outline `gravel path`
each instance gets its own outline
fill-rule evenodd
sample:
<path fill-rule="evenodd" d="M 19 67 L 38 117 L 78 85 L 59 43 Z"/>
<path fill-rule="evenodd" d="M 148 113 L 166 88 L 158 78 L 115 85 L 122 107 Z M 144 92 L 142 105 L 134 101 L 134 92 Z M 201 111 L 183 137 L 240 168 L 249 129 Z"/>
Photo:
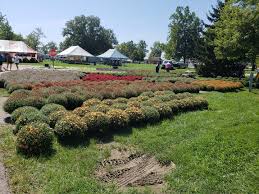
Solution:
<path fill-rule="evenodd" d="M 2 161 L 3 159 L 3 155 L 0 151 L 0 194 L 9 194 L 11 193 L 9 189 L 7 175 L 6 169 Z M 11 116 L 8 113 L 4 112 L 3 107 L 4 102 L 7 100 L 7 97 L 0 97 L 0 125 L 6 124 L 5 123 L 5 121 L 4 121 L 6 117 Z"/>

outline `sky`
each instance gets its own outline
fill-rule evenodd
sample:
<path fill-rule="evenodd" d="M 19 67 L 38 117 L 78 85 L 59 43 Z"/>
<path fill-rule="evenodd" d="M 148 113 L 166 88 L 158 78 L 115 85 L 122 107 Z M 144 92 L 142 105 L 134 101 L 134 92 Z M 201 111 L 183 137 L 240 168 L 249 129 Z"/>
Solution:
<path fill-rule="evenodd" d="M 134 41 L 145 40 L 149 47 L 156 41 L 166 42 L 168 31 L 168 27 L 170 15 L 174 12 L 177 6 L 189 6 L 191 10 L 195 12 L 200 19 L 206 21 L 206 15 L 211 8 L 211 6 L 216 4 L 216 0 L 21 0 L 0 0 L 0 12 L 7 17 L 14 31 L 23 35 L 26 35 L 39 26 L 42 29 L 46 37 L 42 41 L 45 43 L 51 41 L 59 43 L 63 40 L 62 31 L 65 26 L 66 21 L 73 19 L 75 16 L 84 15 L 94 15 L 100 17 L 102 25 L 113 30 L 119 42 L 119 43 L 132 40 Z"/>

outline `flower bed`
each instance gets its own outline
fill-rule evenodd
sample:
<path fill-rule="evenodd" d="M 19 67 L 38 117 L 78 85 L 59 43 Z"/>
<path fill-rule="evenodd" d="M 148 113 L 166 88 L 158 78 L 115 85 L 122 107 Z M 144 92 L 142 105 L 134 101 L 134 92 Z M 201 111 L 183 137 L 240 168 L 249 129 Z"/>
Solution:
<path fill-rule="evenodd" d="M 47 142 L 52 146 L 52 138 L 47 124 L 50 124 L 53 129 L 54 127 L 55 134 L 60 141 L 81 138 L 83 138 L 91 133 L 93 134 L 98 133 L 115 132 L 113 131 L 123 130 L 129 127 L 144 124 L 157 122 L 165 118 L 169 118 L 178 113 L 181 112 L 206 109 L 208 108 L 208 102 L 204 99 L 200 97 L 195 97 L 188 93 L 175 94 L 171 91 L 163 91 L 151 92 L 152 91 L 143 93 L 139 96 L 128 99 L 124 98 L 111 99 L 102 101 L 97 99 L 86 100 L 82 106 L 72 111 L 67 111 L 55 105 L 51 106 L 56 109 L 56 111 L 49 113 L 50 107 L 48 107 L 48 111 L 46 112 L 46 107 L 40 111 L 27 107 L 28 112 L 19 111 L 19 116 L 17 113 L 13 114 L 13 120 L 16 119 L 16 124 L 20 124 L 23 118 L 27 118 L 25 124 L 18 128 L 17 135 L 19 140 L 16 145 L 22 147 L 26 144 L 26 154 L 35 154 L 29 150 L 36 151 L 36 153 L 43 152 Z M 29 142 L 30 139 L 36 139 L 38 145 L 36 150 L 31 148 L 35 145 Z M 40 122 L 36 123 L 34 118 L 36 114 L 45 119 Z M 114 108 L 116 104 L 121 104 L 123 108 Z M 35 138 L 40 133 L 42 140 Z M 35 130 L 38 133 L 30 133 Z M 49 146 L 47 150 L 51 149 Z M 30 135 L 28 140 L 28 134 Z"/>
<path fill-rule="evenodd" d="M 23 69 L 25 70 L 13 71 L 7 72 L 0 75 L 0 80 L 3 80 L 7 82 L 24 83 L 39 83 L 45 81 L 64 81 L 75 80 L 79 80 L 82 75 L 82 73 L 78 71 L 68 70 L 62 70 L 42 69 Z"/>
<path fill-rule="evenodd" d="M 106 81 L 121 80 L 130 81 L 141 80 L 144 78 L 141 76 L 130 76 L 132 75 L 124 76 L 119 76 L 107 74 L 101 74 L 91 73 L 86 75 L 81 79 L 84 81 Z"/>
<path fill-rule="evenodd" d="M 201 87 L 201 90 L 212 91 L 218 91 L 222 92 L 235 91 L 243 87 L 242 83 L 238 82 L 229 81 L 219 80 L 195 80 L 197 81 L 193 81 L 192 83 Z"/>
<path fill-rule="evenodd" d="M 159 82 L 159 83 L 150 82 L 142 81 L 136 81 L 132 82 L 128 81 L 115 81 L 97 82 L 75 81 L 71 81 L 67 82 L 54 82 L 44 83 L 33 85 L 31 91 L 27 90 L 18 90 L 12 93 L 9 98 L 6 102 L 4 106 L 5 111 L 11 113 L 16 109 L 23 106 L 34 106 L 40 108 L 46 104 L 53 103 L 59 104 L 64 106 L 68 109 L 73 109 L 81 105 L 83 102 L 85 100 L 93 98 L 104 99 L 113 99 L 118 97 L 122 97 L 127 98 L 138 96 L 142 93 L 148 91 L 158 91 L 169 90 L 178 93 L 186 92 L 197 93 L 199 92 L 199 86 L 190 84 L 180 83 Z"/>

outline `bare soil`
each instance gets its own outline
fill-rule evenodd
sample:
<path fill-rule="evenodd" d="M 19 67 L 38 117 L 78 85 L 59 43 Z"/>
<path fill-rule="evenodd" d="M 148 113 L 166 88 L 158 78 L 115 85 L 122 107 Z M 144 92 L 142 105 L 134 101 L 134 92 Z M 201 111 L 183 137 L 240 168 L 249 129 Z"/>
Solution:
<path fill-rule="evenodd" d="M 139 153 L 121 149 L 113 148 L 111 150 L 111 154 L 109 158 L 102 161 L 98 167 L 95 173 L 99 180 L 108 183 L 112 182 L 116 184 L 124 191 L 127 187 L 134 187 L 141 190 L 141 187 L 148 187 L 155 193 L 163 193 L 162 191 L 165 186 L 164 176 L 171 170 L 175 168 L 175 165 L 171 162 L 165 165 L 158 162 L 155 157 L 148 154 Z"/>

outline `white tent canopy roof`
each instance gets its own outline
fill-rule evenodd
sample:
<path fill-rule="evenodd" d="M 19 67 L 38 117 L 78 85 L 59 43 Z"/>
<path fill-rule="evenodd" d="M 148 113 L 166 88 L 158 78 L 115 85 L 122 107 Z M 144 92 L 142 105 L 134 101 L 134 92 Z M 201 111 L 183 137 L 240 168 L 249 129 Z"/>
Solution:
<path fill-rule="evenodd" d="M 80 47 L 78 46 L 72 46 L 67 49 L 58 54 L 58 56 L 75 56 L 90 57 L 94 57 L 94 56 Z"/>
<path fill-rule="evenodd" d="M 104 53 L 98 56 L 99 58 L 114 59 L 119 59 L 128 60 L 129 58 L 122 54 L 118 51 L 115 49 L 110 49 L 108 50 Z"/>
<path fill-rule="evenodd" d="M 4 40 L 0 40 L 0 52 L 13 53 L 26 53 L 35 54 L 38 52 L 34 50 L 28 46 L 22 41 L 18 41 Z"/>

